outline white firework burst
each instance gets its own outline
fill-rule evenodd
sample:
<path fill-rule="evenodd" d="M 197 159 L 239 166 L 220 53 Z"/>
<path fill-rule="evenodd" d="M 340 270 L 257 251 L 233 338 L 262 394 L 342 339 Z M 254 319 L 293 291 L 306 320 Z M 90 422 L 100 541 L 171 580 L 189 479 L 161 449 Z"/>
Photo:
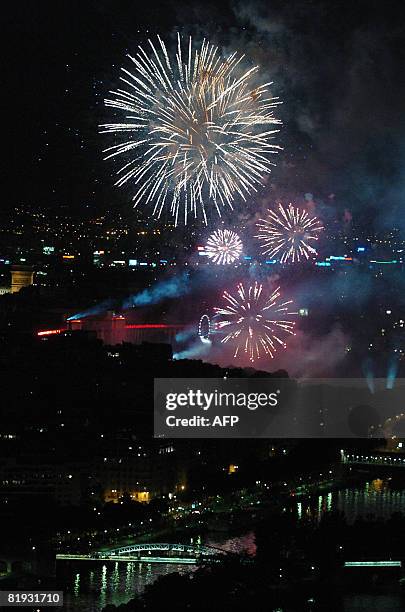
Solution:
<path fill-rule="evenodd" d="M 243 247 L 242 241 L 236 233 L 230 230 L 217 230 L 208 238 L 205 250 L 206 255 L 210 258 L 213 263 L 220 265 L 229 264 L 234 262 L 239 258 L 242 253 Z"/>
<path fill-rule="evenodd" d="M 308 259 L 317 255 L 317 250 L 311 245 L 318 240 L 318 234 L 323 228 L 321 222 L 315 217 L 310 217 L 306 210 L 295 207 L 291 204 L 285 209 L 280 203 L 279 208 L 279 214 L 269 209 L 267 219 L 260 219 L 256 225 L 260 228 L 260 233 L 254 236 L 262 241 L 263 253 L 272 257 L 281 254 L 280 261 L 282 263 L 289 261 L 293 263 L 299 262 L 303 258 Z"/>
<path fill-rule="evenodd" d="M 240 196 L 243 200 L 262 183 L 264 175 L 270 172 L 274 155 L 281 148 L 271 142 L 280 121 L 273 116 L 273 109 L 278 102 L 269 92 L 270 82 L 258 85 L 253 81 L 259 66 L 244 70 L 240 67 L 243 57 L 233 53 L 223 60 L 217 47 L 204 40 L 199 48 L 193 49 L 191 37 L 184 53 L 179 36 L 175 58 L 171 59 L 164 43 L 158 35 L 157 42 L 148 41 L 150 48 L 148 53 L 140 46 L 135 56 L 129 56 L 133 64 L 132 71 L 123 68 L 121 79 L 124 85 L 112 93 L 104 104 L 123 114 L 123 121 L 101 125 L 102 131 L 116 134 L 116 144 L 105 149 L 106 159 L 119 156 L 124 160 L 116 182 L 118 186 L 131 182 L 135 188 L 134 207 L 141 203 L 151 206 L 154 216 L 160 217 L 162 211 L 168 209 L 177 224 L 181 222 L 187 223 L 189 216 L 202 219 L 205 224 L 212 208 L 220 215 L 223 208 L 228 206 L 232 209 L 235 196 Z"/>
<path fill-rule="evenodd" d="M 213 309 L 218 317 L 216 324 L 216 329 L 225 334 L 221 342 L 226 343 L 230 342 L 235 345 L 234 358 L 245 352 L 252 363 L 263 355 L 272 358 L 279 347 L 286 348 L 285 336 L 294 334 L 295 321 L 291 319 L 298 313 L 291 310 L 292 300 L 286 301 L 280 303 L 279 299 L 281 295 L 279 287 L 269 294 L 263 290 L 263 285 L 256 282 L 254 284 L 246 287 L 241 283 L 237 286 L 236 296 L 225 291 L 223 295 L 225 306 Z"/>

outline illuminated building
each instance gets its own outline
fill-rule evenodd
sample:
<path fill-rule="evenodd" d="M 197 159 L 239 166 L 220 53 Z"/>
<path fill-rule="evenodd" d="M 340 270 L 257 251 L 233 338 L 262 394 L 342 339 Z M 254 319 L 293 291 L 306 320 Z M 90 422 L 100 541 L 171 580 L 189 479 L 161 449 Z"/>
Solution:
<path fill-rule="evenodd" d="M 126 342 L 134 344 L 150 343 L 157 344 L 163 343 L 170 344 L 174 343 L 175 337 L 177 333 L 187 326 L 183 325 L 160 323 L 129 323 L 124 315 L 120 314 L 115 314 L 112 310 L 105 313 L 74 319 L 68 319 L 66 324 L 69 330 L 75 331 L 81 330 L 94 332 L 100 340 L 109 345 L 114 345 Z"/>
<path fill-rule="evenodd" d="M 103 250 L 97 250 L 93 252 L 93 261 L 94 265 L 98 267 L 102 267 L 103 265 L 104 258 L 105 254 L 105 251 Z"/>
<path fill-rule="evenodd" d="M 108 451 L 107 456 L 98 459 L 96 468 L 97 478 L 103 492 L 103 502 L 120 503 L 124 498 L 129 496 L 132 500 L 142 503 L 147 503 L 154 497 L 171 492 L 177 489 L 176 484 L 179 478 L 179 466 L 174 452 L 169 454 L 161 452 L 164 447 L 158 449 L 144 443 L 132 442 L 125 449 L 123 444 L 118 454 L 116 450 L 113 454 Z"/>
<path fill-rule="evenodd" d="M 14 293 L 19 292 L 21 288 L 33 285 L 33 271 L 30 266 L 18 265 L 13 265 L 11 269 L 11 278 L 12 276 L 11 285 L 11 292 Z"/>

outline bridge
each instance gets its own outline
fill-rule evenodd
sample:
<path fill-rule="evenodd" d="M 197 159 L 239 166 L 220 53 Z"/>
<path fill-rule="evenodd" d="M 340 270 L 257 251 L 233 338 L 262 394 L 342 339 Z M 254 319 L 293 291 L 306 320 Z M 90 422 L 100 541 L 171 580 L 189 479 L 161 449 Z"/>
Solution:
<path fill-rule="evenodd" d="M 348 465 L 359 465 L 393 467 L 405 468 L 405 455 L 393 456 L 392 454 L 384 456 L 383 454 L 376 454 L 372 452 L 368 454 L 346 453 L 341 450 L 341 463 Z"/>
<path fill-rule="evenodd" d="M 159 563 L 195 564 L 203 559 L 219 560 L 227 554 L 223 549 L 207 546 L 172 543 L 145 543 L 141 544 L 136 544 L 105 550 L 103 550 L 88 554 L 56 554 L 56 560 L 93 561 L 136 562 Z M 162 552 L 166 553 L 166 555 L 155 554 Z"/>

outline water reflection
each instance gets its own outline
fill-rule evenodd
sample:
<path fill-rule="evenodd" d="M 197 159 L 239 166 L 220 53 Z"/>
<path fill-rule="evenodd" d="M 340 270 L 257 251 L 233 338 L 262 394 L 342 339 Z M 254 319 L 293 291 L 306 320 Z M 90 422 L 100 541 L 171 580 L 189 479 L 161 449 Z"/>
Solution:
<path fill-rule="evenodd" d="M 376 479 L 358 487 L 344 489 L 321 495 L 304 498 L 297 502 L 295 508 L 297 519 L 309 518 L 319 520 L 327 511 L 338 511 L 343 512 L 350 523 L 354 522 L 357 517 L 366 517 L 370 515 L 387 519 L 394 513 L 400 512 L 405 513 L 405 490 L 399 490 L 392 488 L 389 480 Z"/>
<path fill-rule="evenodd" d="M 107 567 L 105 564 L 102 566 L 101 575 L 101 579 L 100 600 L 100 606 L 101 608 L 105 606 L 106 605 L 107 583 Z M 79 595 L 76 595 L 76 600 L 79 600 Z"/>
<path fill-rule="evenodd" d="M 193 566 L 169 564 L 130 563 L 120 562 L 101 565 L 97 562 L 87 562 L 74 564 L 58 563 L 58 577 L 66 585 L 65 592 L 65 610 L 69 612 L 98 612 L 109 603 L 117 605 L 127 602 L 142 592 L 146 585 L 152 583 L 160 576 L 175 572 L 182 574 L 195 570 Z"/>
<path fill-rule="evenodd" d="M 77 573 L 75 577 L 74 584 L 74 594 L 77 596 L 79 594 L 80 588 L 80 573 Z"/>

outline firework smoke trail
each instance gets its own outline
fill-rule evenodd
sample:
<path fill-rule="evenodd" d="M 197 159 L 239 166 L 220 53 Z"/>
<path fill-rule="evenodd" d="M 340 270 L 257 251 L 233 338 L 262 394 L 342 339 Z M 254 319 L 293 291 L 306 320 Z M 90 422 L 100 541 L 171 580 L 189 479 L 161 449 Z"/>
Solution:
<path fill-rule="evenodd" d="M 279 347 L 287 347 L 283 337 L 289 334 L 294 335 L 295 321 L 288 320 L 298 313 L 290 311 L 292 300 L 279 303 L 280 293 L 280 288 L 275 289 L 269 296 L 263 289 L 263 285 L 256 282 L 246 288 L 243 284 L 238 284 L 236 296 L 225 291 L 223 295 L 225 302 L 224 307 L 213 309 L 219 317 L 216 323 L 216 329 L 226 334 L 220 342 L 225 343 L 231 342 L 236 344 L 234 358 L 244 351 L 252 362 L 264 355 L 272 358 Z"/>
<path fill-rule="evenodd" d="M 242 242 L 237 234 L 230 230 L 217 230 L 208 238 L 205 250 L 206 255 L 210 258 L 213 263 L 220 265 L 229 264 L 235 262 L 240 256 L 242 254 L 243 246 Z"/>
<path fill-rule="evenodd" d="M 69 321 L 103 313 L 112 308 L 126 309 L 134 307 L 138 307 L 156 304 L 166 299 L 172 299 L 186 295 L 190 293 L 192 289 L 189 274 L 183 273 L 178 276 L 162 280 L 153 286 L 133 295 L 129 296 L 122 300 L 115 300 L 109 299 L 102 302 L 72 316 L 67 319 Z"/>
<path fill-rule="evenodd" d="M 283 263 L 290 261 L 293 263 L 299 262 L 303 257 L 308 260 L 311 256 L 315 257 L 317 253 L 316 249 L 310 244 L 318 240 L 317 233 L 324 229 L 319 220 L 315 217 L 310 217 L 306 211 L 302 209 L 296 208 L 291 204 L 285 209 L 280 203 L 279 208 L 279 214 L 269 209 L 267 219 L 260 219 L 256 225 L 259 227 L 259 232 L 255 237 L 262 241 L 263 253 L 271 257 L 281 254 L 280 262 Z"/>
<path fill-rule="evenodd" d="M 129 56 L 133 64 L 133 72 L 122 67 L 124 87 L 110 93 L 112 97 L 105 100 L 105 105 L 117 110 L 124 115 L 123 121 L 101 125 L 102 133 L 111 133 L 124 140 L 104 150 L 107 159 L 118 156 L 124 158 L 124 163 L 118 171 L 117 187 L 132 181 L 135 187 L 134 207 L 142 203 L 153 207 L 153 215 L 159 218 L 163 210 L 169 210 L 175 221 L 187 223 L 188 217 L 201 218 L 207 225 L 207 216 L 213 208 L 220 215 L 224 207 L 232 207 L 236 195 L 244 199 L 261 184 L 264 176 L 275 165 L 271 158 L 281 148 L 271 142 L 280 122 L 273 116 L 273 109 L 279 102 L 268 93 L 270 82 L 257 86 L 252 82 L 259 69 L 257 65 L 242 73 L 239 65 L 243 57 L 233 53 L 225 60 L 221 58 L 217 47 L 204 40 L 199 48 L 193 50 L 191 37 L 184 54 L 179 35 L 175 62 L 170 59 L 165 44 L 158 35 L 156 44 L 149 39 L 149 55 L 141 46 L 134 57 Z"/>
<path fill-rule="evenodd" d="M 160 281 L 153 286 L 127 298 L 122 303 L 122 308 L 127 308 L 156 304 L 166 299 L 171 299 L 186 295 L 191 292 L 191 286 L 189 274 L 184 272 L 178 276 Z"/>

